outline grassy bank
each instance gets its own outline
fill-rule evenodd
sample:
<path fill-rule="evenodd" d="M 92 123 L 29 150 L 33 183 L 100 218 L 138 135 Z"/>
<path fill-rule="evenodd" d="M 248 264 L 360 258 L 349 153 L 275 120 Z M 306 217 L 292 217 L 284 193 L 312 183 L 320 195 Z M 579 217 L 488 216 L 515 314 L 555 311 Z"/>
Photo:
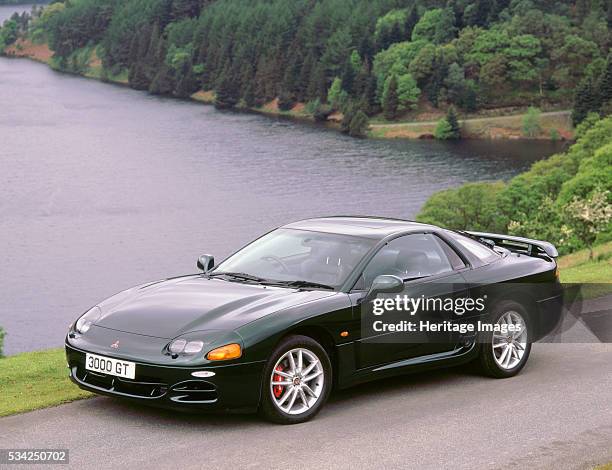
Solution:
<path fill-rule="evenodd" d="M 587 284 L 581 287 L 581 297 L 584 299 L 593 299 L 608 295 L 612 292 L 612 242 L 608 242 L 595 248 L 593 259 L 589 260 L 589 255 L 588 250 L 582 250 L 560 258 L 559 260 L 560 278 L 563 283 L 580 283 Z"/>
<path fill-rule="evenodd" d="M 79 389 L 69 380 L 64 352 L 62 348 L 34 352 L 24 353 L 0 359 L 0 416 L 5 416 L 53 406 L 88 397 L 92 395 Z"/>
<path fill-rule="evenodd" d="M 46 64 L 55 70 L 80 75 L 84 77 L 125 85 L 128 85 L 128 75 L 126 70 L 116 75 L 109 74 L 104 72 L 101 61 L 98 56 L 95 48 L 91 47 L 83 48 L 79 56 L 80 67 L 78 72 L 62 69 L 54 59 L 53 53 L 45 43 L 35 43 L 29 40 L 19 39 L 15 43 L 4 50 L 4 55 L 17 58 L 25 58 Z"/>
<path fill-rule="evenodd" d="M 582 250 L 559 258 L 560 280 L 565 283 L 612 283 L 612 241 L 599 246 L 594 249 L 594 257 L 592 261 L 588 259 L 589 255 L 588 250 Z"/>
<path fill-rule="evenodd" d="M 517 139 L 524 138 L 523 131 L 523 125 L 524 113 L 510 115 L 479 117 L 471 117 L 460 120 L 463 138 L 471 139 Z M 370 125 L 369 137 L 380 138 L 410 138 L 415 139 L 432 138 L 438 121 L 383 122 L 376 120 Z M 540 132 L 533 137 L 540 140 L 565 139 L 573 139 L 573 130 L 570 111 L 554 111 L 540 114 Z"/>

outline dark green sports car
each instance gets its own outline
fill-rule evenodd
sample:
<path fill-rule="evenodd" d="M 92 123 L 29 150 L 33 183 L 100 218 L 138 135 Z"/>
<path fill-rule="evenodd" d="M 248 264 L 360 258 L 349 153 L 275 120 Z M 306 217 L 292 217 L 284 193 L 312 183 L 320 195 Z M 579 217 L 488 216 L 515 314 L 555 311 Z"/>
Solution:
<path fill-rule="evenodd" d="M 553 330 L 559 319 L 561 291 L 556 263 L 557 249 L 547 242 L 493 234 L 451 231 L 420 223 L 385 218 L 341 216 L 312 219 L 292 223 L 263 235 L 217 265 L 209 254 L 198 259 L 199 273 L 153 282 L 123 291 L 91 308 L 73 323 L 66 337 L 65 345 L 71 380 L 84 390 L 176 409 L 260 411 L 267 418 L 280 423 L 299 423 L 312 417 L 322 408 L 333 386 L 343 388 L 374 379 L 430 368 L 478 361 L 486 374 L 501 378 L 516 375 L 527 362 L 532 342 Z"/>

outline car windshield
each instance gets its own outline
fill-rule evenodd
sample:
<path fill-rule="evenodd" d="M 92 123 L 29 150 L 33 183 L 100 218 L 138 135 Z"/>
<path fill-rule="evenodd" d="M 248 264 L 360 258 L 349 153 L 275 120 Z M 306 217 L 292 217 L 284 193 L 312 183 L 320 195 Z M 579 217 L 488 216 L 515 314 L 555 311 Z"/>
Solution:
<path fill-rule="evenodd" d="M 340 287 L 361 259 L 375 243 L 375 240 L 344 235 L 291 229 L 277 229 L 256 240 L 228 258 L 215 268 L 211 275 L 236 274 L 236 279 L 268 281 L 278 281 L 306 287 L 310 284 L 318 284 L 335 288 Z"/>

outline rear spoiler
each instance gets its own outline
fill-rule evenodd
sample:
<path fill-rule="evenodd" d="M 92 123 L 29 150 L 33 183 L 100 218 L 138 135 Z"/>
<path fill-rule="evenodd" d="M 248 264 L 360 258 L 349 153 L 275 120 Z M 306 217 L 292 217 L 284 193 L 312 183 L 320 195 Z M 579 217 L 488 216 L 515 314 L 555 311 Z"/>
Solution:
<path fill-rule="evenodd" d="M 492 241 L 497 246 L 508 249 L 513 252 L 522 253 L 532 256 L 545 255 L 554 258 L 558 257 L 558 252 L 555 246 L 549 242 L 526 238 L 492 233 L 469 231 L 463 232 L 474 237 Z"/>

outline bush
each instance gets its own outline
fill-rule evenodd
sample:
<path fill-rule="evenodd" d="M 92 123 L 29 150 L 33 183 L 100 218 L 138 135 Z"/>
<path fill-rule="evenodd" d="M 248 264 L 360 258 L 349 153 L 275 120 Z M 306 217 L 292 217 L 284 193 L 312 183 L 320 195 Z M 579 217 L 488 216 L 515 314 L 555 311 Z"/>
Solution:
<path fill-rule="evenodd" d="M 337 111 L 344 107 L 348 99 L 348 95 L 346 91 L 342 87 L 342 81 L 340 78 L 336 77 L 333 81 L 328 91 L 327 100 L 328 104 L 332 107 L 333 110 Z"/>
<path fill-rule="evenodd" d="M 599 121 L 600 117 L 597 113 L 589 113 L 586 117 L 581 123 L 576 126 L 575 131 L 575 139 L 578 140 Z"/>
<path fill-rule="evenodd" d="M 569 225 L 579 239 L 589 250 L 589 260 L 593 260 L 593 245 L 597 239 L 598 235 L 605 232 L 609 227 L 612 220 L 612 206 L 608 201 L 609 191 L 603 191 L 598 188 L 593 192 L 589 198 L 580 198 L 576 196 L 565 208 Z"/>
<path fill-rule="evenodd" d="M 369 121 L 367 115 L 363 111 L 359 110 L 355 114 L 353 118 L 350 123 L 349 130 L 349 135 L 355 137 L 364 137 L 369 125 Z"/>
<path fill-rule="evenodd" d="M 332 110 L 330 106 L 326 104 L 323 104 L 319 98 L 307 102 L 305 106 L 305 110 L 307 113 L 312 115 L 315 121 L 320 122 L 326 121 L 328 116 L 331 114 Z"/>
<path fill-rule="evenodd" d="M 452 126 L 451 125 L 446 118 L 443 118 L 438 121 L 434 133 L 434 138 L 441 140 L 453 139 L 454 138 Z"/>
<path fill-rule="evenodd" d="M 541 113 L 539 109 L 534 107 L 529 107 L 528 110 L 523 119 L 522 128 L 524 136 L 532 138 L 537 136 L 541 131 L 540 121 L 540 117 Z"/>
<path fill-rule="evenodd" d="M 318 97 L 317 99 L 309 101 L 305 104 L 305 111 L 309 114 L 314 115 L 317 111 L 321 105 L 321 101 Z"/>
<path fill-rule="evenodd" d="M 340 128 L 341 132 L 346 133 L 350 133 L 350 126 L 351 122 L 359 109 L 356 104 L 357 103 L 352 102 L 348 102 L 342 111 L 343 112 L 343 116 L 340 124 Z"/>
<path fill-rule="evenodd" d="M 498 198 L 505 186 L 501 181 L 491 183 L 468 183 L 458 188 L 441 191 L 433 195 L 426 203 L 417 217 L 417 221 L 442 226 L 453 229 L 465 229 L 498 232 L 505 230 L 507 221 L 499 209 Z"/>
<path fill-rule="evenodd" d="M 286 92 L 282 92 L 279 94 L 278 101 L 278 108 L 282 111 L 288 111 L 294 107 L 295 103 L 295 97 L 290 93 Z"/>
<path fill-rule="evenodd" d="M 328 116 L 332 113 L 332 109 L 327 105 L 321 104 L 316 110 L 313 116 L 315 120 L 315 121 L 320 122 L 326 121 Z"/>
<path fill-rule="evenodd" d="M 446 117 L 438 121 L 434 134 L 435 138 L 441 140 L 457 139 L 461 138 L 461 131 L 456 112 L 455 108 L 452 105 L 448 110 Z"/>
<path fill-rule="evenodd" d="M 0 326 L 0 358 L 5 356 L 4 355 L 3 353 L 4 339 L 6 334 L 4 329 Z"/>
<path fill-rule="evenodd" d="M 560 134 L 558 130 L 554 128 L 550 130 L 550 136 L 551 140 L 556 142 L 557 141 L 560 139 Z"/>
<path fill-rule="evenodd" d="M 446 119 L 449 124 L 451 128 L 451 138 L 456 139 L 461 138 L 461 129 L 455 107 L 454 106 L 450 106 L 447 112 Z"/>

